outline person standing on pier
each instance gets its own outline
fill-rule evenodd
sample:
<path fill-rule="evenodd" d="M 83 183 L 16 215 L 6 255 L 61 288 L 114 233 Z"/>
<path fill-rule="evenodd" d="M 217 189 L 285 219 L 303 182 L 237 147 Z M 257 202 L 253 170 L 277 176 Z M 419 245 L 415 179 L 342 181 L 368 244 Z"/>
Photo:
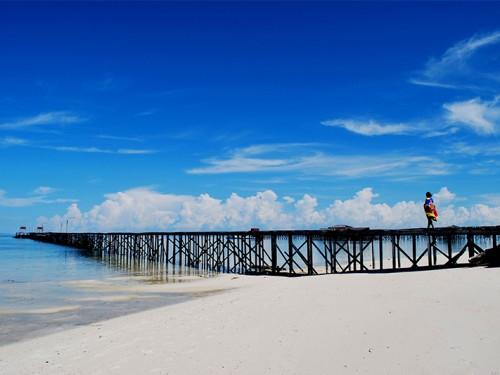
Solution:
<path fill-rule="evenodd" d="M 424 206 L 424 211 L 425 211 L 428 222 L 428 224 L 427 228 L 434 228 L 434 226 L 433 222 L 438 220 L 437 219 L 438 215 L 432 196 L 431 192 L 427 192 L 425 201 Z"/>

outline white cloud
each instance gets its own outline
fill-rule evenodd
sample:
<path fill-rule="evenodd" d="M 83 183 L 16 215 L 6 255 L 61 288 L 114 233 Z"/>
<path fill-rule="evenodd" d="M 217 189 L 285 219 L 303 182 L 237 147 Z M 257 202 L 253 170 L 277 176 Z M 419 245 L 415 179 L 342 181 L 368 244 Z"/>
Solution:
<path fill-rule="evenodd" d="M 482 194 L 481 197 L 487 203 L 491 205 L 493 205 L 500 206 L 500 193 L 492 193 L 488 194 Z"/>
<path fill-rule="evenodd" d="M 28 144 L 28 142 L 27 140 L 15 137 L 3 137 L 5 138 L 0 138 L 0 145 L 5 146 L 23 146 Z"/>
<path fill-rule="evenodd" d="M 134 155 L 141 154 L 151 154 L 156 152 L 155 150 L 141 149 L 120 149 L 116 150 L 112 149 L 107 149 L 96 147 L 87 147 L 65 146 L 46 146 L 45 149 L 63 152 L 87 153 L 108 154 Z"/>
<path fill-rule="evenodd" d="M 203 160 L 204 166 L 186 170 L 190 174 L 212 174 L 269 172 L 277 173 L 292 172 L 310 175 L 335 176 L 351 178 L 373 176 L 416 176 L 449 174 L 451 166 L 437 159 L 424 156 L 409 156 L 392 154 L 386 155 L 358 155 L 340 156 L 323 153 L 315 148 L 307 147 L 316 144 L 291 144 L 287 149 L 286 144 L 279 144 L 279 148 L 272 145 L 257 145 L 235 150 L 226 158 L 212 158 Z"/>
<path fill-rule="evenodd" d="M 143 117 L 150 116 L 156 113 L 156 111 L 154 110 L 147 110 L 145 111 L 139 112 L 135 114 L 136 116 Z"/>
<path fill-rule="evenodd" d="M 21 207 L 30 206 L 41 202 L 43 199 L 42 197 L 38 196 L 19 198 L 13 198 L 7 197 L 7 195 L 6 191 L 2 190 L 0 190 L 0 206 L 9 207 Z"/>
<path fill-rule="evenodd" d="M 112 149 L 96 147 L 61 146 L 42 146 L 30 143 L 27 140 L 15 137 L 4 137 L 0 139 L 0 146 L 8 147 L 11 146 L 30 146 L 34 148 L 39 148 L 63 152 L 88 153 L 114 154 L 129 155 L 137 155 L 152 154 L 157 152 L 156 150 L 146 149 L 138 149 L 128 148 Z M 134 140 L 131 138 L 123 138 L 120 140 Z M 103 138 L 110 138 L 108 137 L 100 137 Z"/>
<path fill-rule="evenodd" d="M 281 152 L 279 153 L 295 152 L 317 146 L 321 146 L 322 144 L 308 142 L 310 143 L 282 143 L 260 144 L 252 145 L 242 148 L 235 150 L 235 154 L 243 156 L 258 155 L 269 153 L 274 153 Z"/>
<path fill-rule="evenodd" d="M 490 77 L 495 77 L 498 72 L 478 73 L 471 65 L 471 59 L 481 51 L 485 50 L 488 46 L 497 46 L 500 42 L 500 31 L 496 31 L 491 33 L 482 35 L 475 35 L 469 39 L 460 41 L 445 51 L 443 55 L 439 58 L 433 58 L 428 61 L 424 70 L 415 77 L 410 80 L 411 83 L 421 85 L 444 88 L 478 88 L 478 84 L 482 79 L 495 81 Z M 499 51 L 495 49 L 495 54 Z"/>
<path fill-rule="evenodd" d="M 100 135 L 98 135 L 97 138 L 113 140 L 122 141 L 140 142 L 142 141 L 141 138 L 135 137 L 118 136 L 102 134 Z"/>
<path fill-rule="evenodd" d="M 49 218 L 42 217 L 37 220 L 49 230 L 59 230 L 60 224 L 70 220 L 72 230 L 87 231 L 208 230 L 246 230 L 252 227 L 259 227 L 263 229 L 277 229 L 318 228 L 338 224 L 346 224 L 356 226 L 369 226 L 373 228 L 425 227 L 426 221 L 422 206 L 424 201 L 402 201 L 391 204 L 374 202 L 380 197 L 370 188 L 365 188 L 359 191 L 351 198 L 344 200 L 336 200 L 324 208 L 320 207 L 316 198 L 307 194 L 297 200 L 282 198 L 288 203 L 282 203 L 275 192 L 268 190 L 245 197 L 234 194 L 223 200 L 214 198 L 207 194 L 197 196 L 164 194 L 148 188 L 138 188 L 106 195 L 105 200 L 88 211 L 82 212 L 76 203 L 70 205 L 66 213 Z M 483 204 L 477 204 L 467 207 L 453 205 L 457 197 L 444 186 L 436 195 L 440 216 L 439 225 L 497 225 L 500 221 L 500 206 L 490 206 Z"/>
<path fill-rule="evenodd" d="M 190 174 L 212 174 L 235 173 L 242 173 L 264 171 L 272 170 L 280 167 L 287 168 L 289 163 L 287 160 L 281 159 L 248 158 L 236 156 L 228 159 L 207 159 L 202 161 L 209 165 L 207 166 L 191 169 L 187 171 Z"/>
<path fill-rule="evenodd" d="M 34 194 L 39 195 L 47 195 L 52 193 L 56 191 L 56 189 L 52 187 L 46 186 L 38 186 L 33 192 Z"/>
<path fill-rule="evenodd" d="M 439 83 L 438 82 L 426 81 L 418 79 L 410 79 L 409 82 L 413 84 L 418 85 L 431 87 L 444 88 L 455 89 L 458 87 L 457 86 L 449 84 Z"/>
<path fill-rule="evenodd" d="M 369 136 L 392 135 L 401 135 L 414 133 L 417 129 L 413 126 L 404 123 L 394 124 L 383 124 L 372 120 L 360 121 L 349 119 L 334 119 L 321 122 L 322 125 L 333 127 L 340 127 L 354 133 Z"/>
<path fill-rule="evenodd" d="M 46 148 L 51 150 L 65 152 L 70 152 L 91 153 L 113 153 L 113 151 L 108 149 L 104 149 L 95 147 L 85 147 L 65 146 L 47 146 Z"/>
<path fill-rule="evenodd" d="M 444 152 L 456 154 L 464 156 L 477 156 L 475 155 L 493 156 L 500 155 L 500 143 L 477 143 L 473 145 L 465 142 L 457 142 L 450 145 Z"/>
<path fill-rule="evenodd" d="M 440 137 L 455 134 L 459 131 L 459 127 L 451 127 L 447 128 L 439 129 L 435 130 L 431 130 L 425 131 L 422 135 L 423 138 L 427 138 Z"/>
<path fill-rule="evenodd" d="M 47 196 L 57 190 L 50 187 L 42 186 L 34 190 L 33 193 L 26 197 L 9 197 L 6 191 L 0 189 L 0 206 L 7 207 L 25 207 L 34 205 L 39 204 L 61 204 L 66 203 L 77 202 L 77 199 L 63 198 L 57 198 L 47 199 L 46 195 Z"/>
<path fill-rule="evenodd" d="M 443 112 L 436 118 L 423 121 L 402 123 L 398 124 L 380 123 L 373 120 L 361 121 L 349 119 L 342 119 L 330 120 L 321 122 L 322 125 L 333 127 L 339 127 L 360 135 L 367 136 L 400 135 L 417 135 L 425 138 L 445 136 L 457 133 L 460 128 L 467 128 L 479 135 L 484 135 L 497 134 L 500 130 L 500 96 L 496 96 L 491 100 L 484 100 L 480 98 L 475 98 L 463 101 L 447 103 L 443 104 Z"/>
<path fill-rule="evenodd" d="M 155 150 L 145 149 L 119 149 L 115 152 L 118 154 L 133 155 L 145 154 L 149 154 L 156 153 L 156 151 Z"/>
<path fill-rule="evenodd" d="M 476 35 L 468 39 L 460 41 L 451 47 L 438 59 L 430 59 L 427 63 L 425 69 L 409 80 L 413 84 L 433 87 L 453 89 L 473 89 L 482 93 L 498 93 L 498 87 L 500 71 L 496 62 L 500 56 L 500 30 L 488 34 Z M 354 133 L 366 136 L 397 135 L 417 135 L 425 138 L 445 136 L 456 133 L 459 128 L 468 128 L 480 135 L 498 134 L 500 118 L 500 95 L 489 101 L 479 98 L 444 104 L 442 113 L 437 114 L 434 118 L 397 123 L 382 123 L 371 119 L 364 121 L 353 119 L 335 119 L 321 122 L 323 125 L 343 128 Z"/>
<path fill-rule="evenodd" d="M 436 200 L 437 203 L 441 203 L 448 202 L 452 201 L 456 199 L 456 194 L 449 191 L 447 187 L 442 187 L 437 193 L 433 194 L 433 196 Z"/>
<path fill-rule="evenodd" d="M 451 123 L 461 125 L 468 127 L 478 134 L 484 135 L 495 134 L 499 132 L 500 114 L 500 95 L 490 101 L 486 101 L 476 98 L 469 100 L 444 104 L 443 108 L 447 111 L 445 115 L 446 119 Z"/>
<path fill-rule="evenodd" d="M 43 125 L 48 125 L 52 124 L 57 125 L 71 124 L 78 123 L 85 120 L 81 117 L 68 111 L 54 111 L 52 112 L 47 112 L 43 113 L 30 117 L 21 118 L 13 121 L 8 122 L 0 123 L 0 129 L 8 130 L 26 128 L 38 126 Z"/>

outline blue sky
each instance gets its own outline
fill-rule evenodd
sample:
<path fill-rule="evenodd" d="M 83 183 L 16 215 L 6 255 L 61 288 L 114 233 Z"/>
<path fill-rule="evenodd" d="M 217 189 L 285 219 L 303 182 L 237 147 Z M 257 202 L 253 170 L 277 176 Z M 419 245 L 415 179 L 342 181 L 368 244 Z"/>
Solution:
<path fill-rule="evenodd" d="M 82 214 L 105 201 L 105 195 L 137 188 L 174 197 L 207 195 L 225 201 L 233 192 L 244 198 L 269 190 L 294 205 L 306 194 L 317 200 L 318 209 L 338 200 L 348 200 L 367 187 L 374 191 L 373 201 L 393 206 L 402 201 L 420 201 L 426 190 L 437 192 L 445 186 L 456 200 L 455 207 L 483 204 L 493 209 L 500 207 L 499 181 L 500 147 L 500 4 L 491 2 L 481 3 L 327 3 L 240 3 L 234 2 L 212 3 L 1 3 L 0 8 L 0 212 L 0 231 L 13 231 L 20 224 L 32 224 L 41 216 L 63 215 L 73 201 Z"/>

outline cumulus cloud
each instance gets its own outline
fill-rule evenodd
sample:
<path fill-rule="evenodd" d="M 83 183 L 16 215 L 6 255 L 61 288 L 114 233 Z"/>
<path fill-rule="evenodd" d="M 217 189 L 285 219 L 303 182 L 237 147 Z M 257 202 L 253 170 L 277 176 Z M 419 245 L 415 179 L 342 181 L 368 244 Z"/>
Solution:
<path fill-rule="evenodd" d="M 420 227 L 425 225 L 426 221 L 421 201 L 401 201 L 393 204 L 377 202 L 380 198 L 371 188 L 367 187 L 359 191 L 351 198 L 344 200 L 336 200 L 322 207 L 316 198 L 308 194 L 296 199 L 285 196 L 281 200 L 275 192 L 268 190 L 244 197 L 234 193 L 225 199 L 217 199 L 205 193 L 199 196 L 164 194 L 148 188 L 137 188 L 106 195 L 104 201 L 83 213 L 76 203 L 70 205 L 66 213 L 49 218 L 41 217 L 37 222 L 52 230 L 57 230 L 69 220 L 72 231 L 141 231 L 158 230 L 162 231 L 183 230 L 247 230 L 252 227 L 259 227 L 263 229 L 289 229 L 306 228 L 313 229 L 338 224 L 345 224 L 355 226 L 369 226 L 373 228 L 391 228 Z M 500 206 L 490 206 L 483 204 L 476 204 L 469 207 L 456 206 L 456 195 L 443 186 L 435 195 L 440 213 L 439 225 L 491 225 L 500 223 Z"/>
<path fill-rule="evenodd" d="M 452 201 L 456 199 L 456 194 L 451 192 L 447 187 L 442 187 L 438 192 L 433 195 L 433 196 L 436 200 L 439 203 L 443 203 Z"/>

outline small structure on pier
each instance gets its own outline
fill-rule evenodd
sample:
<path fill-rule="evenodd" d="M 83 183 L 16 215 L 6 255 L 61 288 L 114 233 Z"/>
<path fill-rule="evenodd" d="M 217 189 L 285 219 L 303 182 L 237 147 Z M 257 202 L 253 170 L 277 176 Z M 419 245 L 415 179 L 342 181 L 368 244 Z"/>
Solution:
<path fill-rule="evenodd" d="M 15 237 L 16 238 L 26 237 L 28 235 L 27 231 L 27 227 L 25 226 L 20 226 L 18 230 L 18 232 L 16 232 Z"/>

